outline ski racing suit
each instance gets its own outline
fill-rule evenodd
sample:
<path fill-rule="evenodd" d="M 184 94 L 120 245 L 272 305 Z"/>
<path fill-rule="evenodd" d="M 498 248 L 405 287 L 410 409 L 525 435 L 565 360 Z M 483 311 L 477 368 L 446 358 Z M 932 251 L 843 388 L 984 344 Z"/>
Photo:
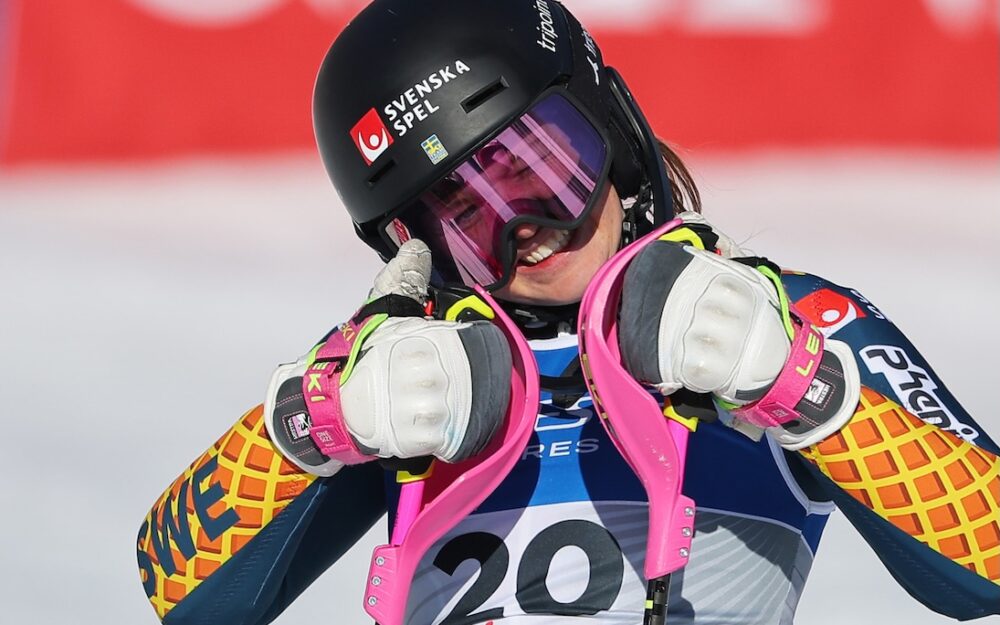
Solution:
<path fill-rule="evenodd" d="M 841 432 L 799 452 L 784 451 L 767 436 L 755 442 L 727 425 L 728 415 L 701 425 L 690 438 L 683 492 L 697 503 L 696 528 L 689 565 L 673 576 L 668 623 L 791 623 L 827 519 L 838 506 L 907 591 L 931 609 L 962 620 L 1000 612 L 1000 465 L 997 445 L 961 407 L 906 337 L 861 294 L 807 274 L 785 273 L 782 281 L 798 309 L 824 332 L 852 346 L 865 387 L 857 411 Z M 449 531 L 426 555 L 415 576 L 406 613 L 409 625 L 468 625 L 485 622 L 567 624 L 584 614 L 597 624 L 640 624 L 647 586 L 642 576 L 648 509 L 642 485 L 614 449 L 586 396 L 567 399 L 543 392 L 534 436 L 506 480 L 477 510 Z M 316 478 L 285 461 L 269 441 L 260 406 L 248 412 L 161 495 L 140 527 L 137 544 L 140 579 L 157 615 L 168 625 L 261 625 L 271 622 L 316 578 L 350 548 L 394 503 L 398 486 L 376 462 L 346 467 L 331 478 Z M 531 343 L 543 375 L 561 375 L 578 360 L 576 336 L 563 335 Z"/>

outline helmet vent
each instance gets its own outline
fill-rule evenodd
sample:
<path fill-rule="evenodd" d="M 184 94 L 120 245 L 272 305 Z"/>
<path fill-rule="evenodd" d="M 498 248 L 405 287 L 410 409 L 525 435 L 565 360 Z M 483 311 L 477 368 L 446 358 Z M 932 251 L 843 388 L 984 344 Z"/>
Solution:
<path fill-rule="evenodd" d="M 378 183 L 396 164 L 394 160 L 389 159 L 370 176 L 367 180 L 367 184 L 369 188 L 374 188 Z"/>
<path fill-rule="evenodd" d="M 469 113 L 500 93 L 508 87 L 506 80 L 502 77 L 482 88 L 461 102 L 464 112 Z"/>

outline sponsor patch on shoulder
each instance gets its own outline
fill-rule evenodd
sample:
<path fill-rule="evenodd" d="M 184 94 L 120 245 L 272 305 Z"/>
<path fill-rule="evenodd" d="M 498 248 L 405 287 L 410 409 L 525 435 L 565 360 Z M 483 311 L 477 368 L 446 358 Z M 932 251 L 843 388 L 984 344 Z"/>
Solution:
<path fill-rule="evenodd" d="M 869 371 L 874 374 L 882 374 L 903 407 L 924 421 L 952 433 L 965 440 L 974 443 L 980 432 L 971 425 L 961 422 L 939 395 L 936 381 L 927 370 L 916 364 L 906 351 L 899 347 L 890 345 L 872 345 L 861 350 L 860 354 Z"/>
<path fill-rule="evenodd" d="M 795 302 L 796 308 L 812 322 L 826 336 L 830 336 L 856 320 L 866 317 L 865 312 L 851 299 L 828 288 L 823 288 L 810 294 Z"/>

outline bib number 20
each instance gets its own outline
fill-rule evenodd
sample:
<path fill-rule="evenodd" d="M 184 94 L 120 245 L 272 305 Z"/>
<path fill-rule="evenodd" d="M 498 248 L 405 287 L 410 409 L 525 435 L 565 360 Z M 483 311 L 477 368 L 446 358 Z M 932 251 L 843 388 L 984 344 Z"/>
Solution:
<path fill-rule="evenodd" d="M 516 572 L 516 601 L 525 614 L 590 615 L 610 608 L 620 592 L 624 571 L 624 563 L 620 546 L 607 529 L 590 521 L 580 520 L 565 520 L 550 526 L 533 538 L 525 548 Z M 462 562 L 472 559 L 480 564 L 480 575 L 459 601 L 440 625 L 464 625 L 503 618 L 505 610 L 499 607 L 476 612 L 501 585 L 510 567 L 510 553 L 502 538 L 487 532 L 472 532 L 455 537 L 443 546 L 433 562 L 434 566 L 452 576 Z M 588 583 L 582 594 L 571 602 L 560 602 L 553 597 L 546 584 L 546 579 L 555 554 L 562 549 L 570 546 L 578 548 L 586 555 L 589 565 Z"/>

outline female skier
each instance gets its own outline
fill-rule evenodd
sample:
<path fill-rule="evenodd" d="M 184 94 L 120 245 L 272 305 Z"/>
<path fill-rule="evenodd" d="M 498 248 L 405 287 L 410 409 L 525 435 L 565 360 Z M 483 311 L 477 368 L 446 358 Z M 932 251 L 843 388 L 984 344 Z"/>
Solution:
<path fill-rule="evenodd" d="M 598 269 L 621 248 L 678 214 L 684 221 L 682 240 L 649 244 L 628 268 L 620 309 L 620 346 L 630 374 L 665 395 L 692 392 L 714 396 L 716 405 L 690 440 L 684 492 L 698 503 L 691 558 L 672 586 L 668 623 L 790 623 L 830 511 L 839 506 L 907 592 L 932 609 L 961 620 L 1000 613 L 1000 481 L 996 445 L 954 399 L 910 342 L 862 295 L 809 274 L 779 274 L 768 260 L 749 256 L 700 217 L 698 192 L 679 159 L 650 133 L 623 82 L 576 19 L 554 0 L 375 0 L 341 32 L 322 65 L 315 89 L 314 120 L 321 156 L 362 240 L 388 261 L 357 318 L 362 332 L 342 339 L 330 335 L 308 355 L 275 371 L 263 405 L 249 411 L 162 494 L 140 529 L 137 547 L 142 584 L 162 622 L 260 625 L 270 622 L 393 506 L 397 488 L 376 459 L 436 458 L 451 463 L 474 456 L 487 445 L 507 407 L 511 356 L 500 332 L 488 322 L 432 320 L 423 313 L 430 293 L 449 283 L 482 284 L 501 300 L 532 342 L 544 389 L 533 439 L 501 486 L 427 552 L 411 584 L 406 621 L 412 625 L 462 625 L 493 621 L 561 623 L 584 615 L 596 623 L 641 623 L 646 587 L 642 574 L 647 520 L 646 494 L 599 424 L 580 377 L 575 324 L 579 300 Z M 753 411 L 787 368 L 793 335 L 781 313 L 789 301 L 828 337 L 815 381 L 793 407 L 796 418 L 762 428 Z M 317 426 L 306 373 L 317 363 L 316 352 L 335 340 L 347 341 L 343 373 L 326 397 L 340 430 Z M 587 556 L 584 567 L 551 566 L 559 551 L 571 545 Z"/>

